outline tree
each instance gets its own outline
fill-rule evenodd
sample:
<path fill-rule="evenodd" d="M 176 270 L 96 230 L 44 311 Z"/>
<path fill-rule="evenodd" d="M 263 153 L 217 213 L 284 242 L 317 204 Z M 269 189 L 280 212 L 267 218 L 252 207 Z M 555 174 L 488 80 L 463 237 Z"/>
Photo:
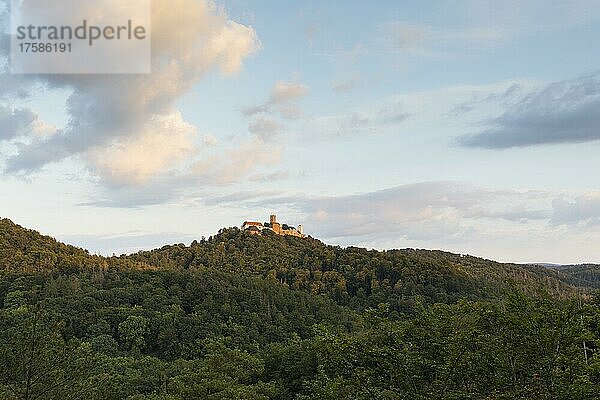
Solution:
<path fill-rule="evenodd" d="M 132 315 L 127 317 L 127 319 L 119 324 L 118 329 L 121 339 L 125 345 L 127 350 L 131 350 L 138 355 L 143 350 L 146 344 L 145 336 L 146 336 L 148 332 L 149 321 L 146 317 Z"/>

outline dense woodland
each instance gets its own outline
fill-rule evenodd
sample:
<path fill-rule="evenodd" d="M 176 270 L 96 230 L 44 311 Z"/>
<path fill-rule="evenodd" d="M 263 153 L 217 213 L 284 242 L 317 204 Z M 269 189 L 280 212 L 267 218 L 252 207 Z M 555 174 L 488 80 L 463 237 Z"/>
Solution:
<path fill-rule="evenodd" d="M 235 228 L 226 229 L 207 239 L 119 257 L 103 258 L 24 229 L 7 220 L 0 220 L 0 399 L 465 399 L 596 399 L 600 397 L 600 300 L 594 291 L 599 281 L 596 265 L 552 268 L 506 264 L 443 252 L 406 249 L 382 252 L 327 246 L 315 239 L 246 234 Z"/>

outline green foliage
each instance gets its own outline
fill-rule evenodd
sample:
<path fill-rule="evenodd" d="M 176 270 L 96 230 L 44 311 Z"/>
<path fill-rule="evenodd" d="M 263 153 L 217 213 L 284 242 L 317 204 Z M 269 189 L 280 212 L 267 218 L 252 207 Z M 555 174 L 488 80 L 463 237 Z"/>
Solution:
<path fill-rule="evenodd" d="M 300 398 L 323 399 L 593 399 L 600 395 L 600 380 L 596 366 L 600 359 L 600 355 L 589 350 L 587 361 L 584 344 L 589 345 L 599 339 L 597 325 L 586 323 L 590 318 L 598 318 L 598 309 L 572 304 L 560 304 L 545 300 L 531 300 L 521 295 L 512 295 L 503 303 L 460 302 L 454 305 L 437 305 L 422 309 L 412 318 L 400 321 L 378 316 L 371 319 L 371 327 L 363 332 L 348 334 L 334 334 L 320 327 L 317 342 L 318 371 L 315 378 L 306 382 L 306 393 Z"/>
<path fill-rule="evenodd" d="M 130 350 L 137 354 L 143 349 L 145 348 L 146 344 L 145 336 L 149 333 L 148 328 L 149 322 L 147 318 L 141 316 L 129 315 L 127 319 L 118 325 L 118 330 L 121 340 L 124 344 L 127 350 Z"/>
<path fill-rule="evenodd" d="M 91 339 L 90 343 L 92 348 L 95 352 L 100 353 L 111 356 L 116 356 L 119 352 L 118 346 L 118 342 L 111 336 L 107 334 L 101 334 Z"/>
<path fill-rule="evenodd" d="M 236 273 L 257 275 L 269 281 L 296 290 L 328 296 L 340 304 L 359 310 L 376 307 L 378 303 L 385 302 L 398 312 L 413 311 L 415 296 L 420 296 L 428 303 L 452 303 L 461 298 L 478 299 L 489 299 L 501 297 L 514 286 L 529 294 L 547 292 L 556 297 L 571 298 L 584 291 L 564 282 L 571 278 L 556 271 L 542 267 L 495 263 L 487 260 L 437 251 L 405 249 L 381 252 L 352 247 L 344 249 L 336 246 L 327 246 L 317 240 L 309 238 L 304 239 L 274 235 L 248 235 L 237 228 L 221 230 L 219 234 L 188 247 L 182 244 L 170 246 L 147 252 L 141 252 L 125 258 L 167 269 L 217 269 Z"/>

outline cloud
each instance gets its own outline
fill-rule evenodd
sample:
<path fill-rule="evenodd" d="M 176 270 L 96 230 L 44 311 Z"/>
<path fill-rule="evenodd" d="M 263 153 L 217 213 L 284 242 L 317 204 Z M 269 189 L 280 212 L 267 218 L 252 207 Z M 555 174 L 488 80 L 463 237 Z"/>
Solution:
<path fill-rule="evenodd" d="M 223 11 L 207 0 L 152 0 L 152 75 L 74 75 L 32 76 L 32 80 L 40 81 L 50 88 L 66 89 L 72 92 L 67 102 L 68 123 L 51 136 L 23 142 L 17 146 L 17 153 L 6 161 L 6 173 L 27 173 L 36 171 L 48 164 L 78 155 L 86 164 L 89 170 L 108 184 L 137 185 L 195 159 L 203 147 L 203 139 L 198 130 L 183 119 L 177 108 L 177 101 L 209 72 L 215 68 L 225 75 L 235 74 L 240 70 L 243 60 L 258 50 L 261 45 L 254 30 L 229 19 Z"/>
<path fill-rule="evenodd" d="M 400 97 L 392 97 L 394 98 L 383 99 L 376 103 L 363 105 L 349 110 L 342 114 L 336 115 L 324 116 L 306 120 L 302 130 L 303 135 L 312 132 L 322 137 L 336 137 L 356 135 L 383 134 L 387 133 L 397 134 L 401 131 L 397 127 L 415 115 L 414 109 L 409 109 Z"/>
<path fill-rule="evenodd" d="M 309 90 L 307 86 L 300 84 L 280 81 L 275 84 L 272 90 L 269 101 L 270 104 L 279 104 L 288 102 L 302 97 L 308 94 Z"/>
<path fill-rule="evenodd" d="M 238 182 L 260 167 L 267 167 L 277 165 L 281 159 L 281 151 L 279 147 L 268 145 L 259 138 L 255 137 L 252 139 L 243 143 L 237 147 L 209 157 L 197 162 L 192 165 L 192 173 L 199 178 L 200 182 L 209 182 L 212 184 L 224 185 Z"/>
<path fill-rule="evenodd" d="M 330 237 L 382 235 L 407 235 L 413 237 L 422 237 L 428 231 L 428 235 L 451 235 L 460 233 L 460 211 L 468 210 L 478 205 L 482 194 L 468 188 L 448 183 L 441 182 L 421 184 L 406 185 L 380 191 L 349 196 L 313 198 L 300 205 L 300 209 L 325 229 L 324 235 Z M 436 233 L 434 227 L 438 228 Z"/>
<path fill-rule="evenodd" d="M 249 131 L 260 138 L 264 141 L 266 141 L 270 139 L 282 131 L 282 127 L 280 123 L 274 120 L 266 118 L 260 117 L 251 123 L 249 127 Z"/>
<path fill-rule="evenodd" d="M 239 184 L 245 180 L 253 182 L 268 182 L 279 179 L 284 179 L 286 172 L 268 172 L 269 168 L 279 164 L 281 160 L 281 148 L 267 143 L 255 136 L 244 142 L 236 144 L 227 149 L 214 151 L 212 154 L 193 161 L 181 171 L 174 171 L 170 174 L 158 173 L 150 179 L 149 175 L 156 170 L 168 164 L 171 157 L 182 158 L 189 150 L 186 132 L 181 132 L 178 141 L 173 142 L 165 148 L 161 148 L 162 137 L 140 138 L 139 146 L 147 147 L 138 151 L 154 151 L 155 157 L 151 158 L 145 156 L 131 159 L 126 155 L 130 150 L 118 155 L 115 160 L 111 159 L 104 160 L 105 181 L 110 183 L 87 201 L 80 203 L 79 206 L 91 206 L 113 208 L 137 208 L 148 206 L 166 204 L 184 204 L 197 201 L 189 188 L 199 189 L 209 186 L 220 186 Z M 115 176 L 112 169 L 117 162 L 117 172 L 128 171 L 131 176 L 125 176 L 125 183 L 120 180 L 121 174 Z M 211 140 L 211 135 L 205 135 L 205 142 Z M 136 180 L 140 182 L 137 186 L 130 183 Z"/>
<path fill-rule="evenodd" d="M 488 105 L 493 105 L 494 109 L 506 109 L 523 101 L 528 94 L 535 89 L 530 82 L 506 82 L 507 87 L 497 88 L 491 88 L 486 91 L 482 86 L 483 92 L 475 91 L 469 99 L 453 106 L 447 114 L 453 118 L 459 117 L 477 109 L 477 108 Z"/>
<path fill-rule="evenodd" d="M 142 186 L 135 186 L 130 184 L 124 185 L 120 185 L 116 182 L 110 185 L 104 185 L 96 191 L 90 194 L 88 199 L 77 204 L 77 206 L 88 207 L 99 207 L 114 208 L 135 209 L 147 206 L 160 205 L 176 202 L 180 202 L 183 198 L 188 196 L 185 189 L 192 187 L 196 188 L 200 186 L 199 179 L 188 172 L 187 174 L 177 174 L 172 176 L 164 175 L 160 175 L 149 180 Z"/>
<path fill-rule="evenodd" d="M 35 131 L 35 128 L 38 117 L 32 110 L 21 108 L 12 109 L 8 107 L 0 105 L 0 141 L 5 140 L 10 140 L 16 137 L 30 134 L 30 133 Z"/>
<path fill-rule="evenodd" d="M 308 86 L 294 82 L 278 81 L 272 88 L 269 98 L 265 103 L 255 106 L 248 107 L 241 111 L 244 116 L 252 116 L 265 113 L 277 113 L 282 117 L 286 119 L 296 119 L 302 116 L 302 111 L 298 104 L 298 100 L 307 95 L 310 90 Z"/>
<path fill-rule="evenodd" d="M 459 142 L 462 146 L 495 149 L 500 149 L 548 144 L 571 143 L 580 143 L 600 140 L 600 72 L 590 75 L 581 77 L 576 79 L 552 83 L 529 93 L 520 101 L 512 105 L 500 116 L 492 120 L 488 128 L 477 134 L 459 138 Z"/>
<path fill-rule="evenodd" d="M 139 135 L 129 137 L 125 140 L 118 138 L 107 144 L 90 149 L 85 156 L 96 167 L 99 174 L 106 182 L 115 185 L 145 184 L 151 177 L 165 173 L 167 169 L 179 163 L 197 152 L 197 144 L 193 141 L 197 134 L 197 129 L 184 121 L 180 113 L 170 115 L 153 117 Z"/>
<path fill-rule="evenodd" d="M 589 192 L 576 197 L 575 199 L 571 201 L 561 198 L 554 200 L 553 205 L 553 212 L 551 220 L 552 224 L 558 226 L 562 225 L 575 227 L 579 226 L 590 227 L 594 227 L 600 225 L 600 192 Z"/>
<path fill-rule="evenodd" d="M 551 210 L 545 209 L 529 209 L 523 206 L 520 206 L 497 211 L 480 210 L 474 215 L 480 218 L 502 219 L 502 220 L 518 222 L 524 223 L 529 221 L 542 220 L 548 220 L 552 213 Z"/>

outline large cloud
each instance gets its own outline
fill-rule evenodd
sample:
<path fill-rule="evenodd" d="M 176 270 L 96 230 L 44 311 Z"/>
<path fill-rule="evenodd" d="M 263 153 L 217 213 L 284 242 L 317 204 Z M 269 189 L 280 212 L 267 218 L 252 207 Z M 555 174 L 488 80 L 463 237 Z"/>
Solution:
<path fill-rule="evenodd" d="M 460 137 L 460 143 L 465 146 L 498 149 L 546 144 L 567 143 L 579 143 L 600 140 L 600 72 L 577 79 L 553 83 L 531 92 L 520 101 L 512 105 L 499 117 L 491 121 L 491 126 L 476 135 Z"/>
<path fill-rule="evenodd" d="M 230 20 L 224 12 L 211 2 L 204 0 L 152 0 L 152 75 L 62 75 L 33 77 L 53 88 L 62 88 L 72 91 L 67 103 L 69 123 L 44 140 L 35 138 L 27 140 L 17 148 L 17 154 L 7 160 L 6 169 L 8 173 L 25 173 L 37 170 L 46 165 L 74 155 L 81 156 L 88 164 L 91 171 L 111 183 L 124 184 L 139 184 L 162 172 L 175 168 L 187 157 L 194 156 L 203 142 L 197 129 L 182 118 L 176 106 L 177 100 L 211 70 L 217 68 L 224 74 L 234 74 L 240 69 L 244 59 L 258 49 L 260 44 L 253 29 Z M 3 92 L 11 89 L 0 79 Z M 4 136 L 13 136 L 19 133 L 14 132 Z"/>

